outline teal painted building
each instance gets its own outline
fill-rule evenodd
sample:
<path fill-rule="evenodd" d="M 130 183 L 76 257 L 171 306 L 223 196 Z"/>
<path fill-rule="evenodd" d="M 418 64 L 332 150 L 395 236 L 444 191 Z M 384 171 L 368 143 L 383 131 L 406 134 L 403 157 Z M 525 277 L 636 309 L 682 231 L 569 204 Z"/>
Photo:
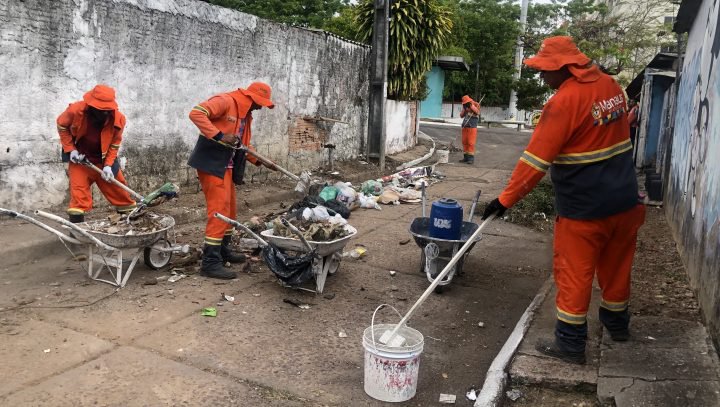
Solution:
<path fill-rule="evenodd" d="M 440 56 L 434 62 L 431 71 L 426 74 L 426 82 L 428 89 L 428 94 L 425 100 L 421 101 L 420 108 L 420 118 L 438 118 L 442 117 L 442 104 L 445 75 L 445 71 L 469 71 L 469 68 L 462 57 L 444 56 Z"/>

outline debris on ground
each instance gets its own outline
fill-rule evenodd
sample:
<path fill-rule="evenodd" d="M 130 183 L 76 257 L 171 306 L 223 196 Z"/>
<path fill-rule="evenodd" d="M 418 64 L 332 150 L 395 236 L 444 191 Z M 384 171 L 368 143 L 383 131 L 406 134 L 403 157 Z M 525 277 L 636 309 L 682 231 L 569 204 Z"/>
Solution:
<path fill-rule="evenodd" d="M 466 394 L 466 398 L 469 400 L 474 401 L 477 399 L 478 392 L 475 388 L 471 388 Z"/>
<path fill-rule="evenodd" d="M 303 303 L 297 300 L 293 299 L 286 298 L 282 300 L 284 301 L 282 302 L 290 304 L 302 309 L 310 309 L 312 305 L 305 303 Z"/>
<path fill-rule="evenodd" d="M 324 294 L 323 298 L 330 300 L 334 299 L 336 294 L 334 293 L 327 293 L 329 294 Z"/>
<path fill-rule="evenodd" d="M 405 245 L 409 243 L 410 242 L 410 238 L 409 238 L 402 240 L 398 243 L 401 245 Z"/>
<path fill-rule="evenodd" d="M 445 379 L 449 378 L 448 377 L 448 374 L 446 373 L 442 373 L 442 377 Z"/>
<path fill-rule="evenodd" d="M 184 275 L 186 274 L 175 274 L 171 276 L 168 279 L 169 282 L 174 283 L 188 276 Z"/>
<path fill-rule="evenodd" d="M 342 257 L 349 257 L 355 259 L 361 258 L 364 257 L 367 252 L 367 250 L 364 246 L 360 245 L 356 245 L 352 250 L 345 252 L 343 252 Z"/>
<path fill-rule="evenodd" d="M 479 325 L 477 326 L 483 328 L 485 325 L 485 323 L 481 321 L 480 323 L 479 321 L 477 325 Z"/>
<path fill-rule="evenodd" d="M 521 391 L 517 389 L 513 389 L 506 392 L 506 395 L 510 400 L 515 401 L 522 397 L 523 395 Z"/>
<path fill-rule="evenodd" d="M 442 404 L 455 404 L 456 400 L 456 395 L 450 394 L 443 394 L 441 393 L 439 398 L 439 402 Z"/>
<path fill-rule="evenodd" d="M 214 317 L 218 316 L 217 315 L 217 311 L 216 308 L 210 307 L 205 307 L 207 308 L 203 308 L 201 312 L 201 316 Z"/>
<path fill-rule="evenodd" d="M 222 293 L 221 294 L 221 298 L 225 300 L 226 301 L 230 302 L 234 302 L 235 300 L 236 299 L 232 296 Z"/>
<path fill-rule="evenodd" d="M 396 271 L 392 270 L 390 270 L 389 273 L 393 278 L 397 273 Z"/>
<path fill-rule="evenodd" d="M 340 330 L 338 334 L 338 337 L 341 338 L 346 338 L 348 336 L 346 332 L 344 330 Z"/>

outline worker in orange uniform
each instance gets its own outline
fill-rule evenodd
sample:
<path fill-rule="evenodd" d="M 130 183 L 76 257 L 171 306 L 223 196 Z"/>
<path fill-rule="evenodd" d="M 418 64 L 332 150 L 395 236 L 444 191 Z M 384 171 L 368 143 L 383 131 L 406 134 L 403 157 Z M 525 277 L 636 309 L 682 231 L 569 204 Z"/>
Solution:
<path fill-rule="evenodd" d="M 246 89 L 240 89 L 227 93 L 216 95 L 194 107 L 189 114 L 190 120 L 197 126 L 201 133 L 187 163 L 197 170 L 198 176 L 206 201 L 208 221 L 206 227 L 201 270 L 201 274 L 212 278 L 229 279 L 235 278 L 236 273 L 223 267 L 225 262 L 238 263 L 245 261 L 245 255 L 233 253 L 229 248 L 233 228 L 224 222 L 214 217 L 215 212 L 232 219 L 236 219 L 236 197 L 234 184 L 242 184 L 246 160 L 259 166 L 260 162 L 250 155 L 246 156 L 245 151 L 236 149 L 242 145 L 250 148 L 252 112 L 263 107 L 274 108 L 270 86 L 261 82 L 254 82 Z"/>
<path fill-rule="evenodd" d="M 485 210 L 483 219 L 494 213 L 500 216 L 532 190 L 550 168 L 555 192 L 557 216 L 555 226 L 553 271 L 557 289 L 556 305 L 557 317 L 554 340 L 542 340 L 535 346 L 541 353 L 573 363 L 584 364 L 587 333 L 587 315 L 595 272 L 603 295 L 598 316 L 614 341 L 626 341 L 629 336 L 629 315 L 630 277 L 638 230 L 644 221 L 645 209 L 638 201 L 637 182 L 631 156 L 632 147 L 629 136 L 626 102 L 622 90 L 611 77 L 601 72 L 576 46 L 570 37 L 559 36 L 546 39 L 536 56 L 523 61 L 527 66 L 539 70 L 544 81 L 557 91 L 544 106 L 539 122 L 505 189 Z"/>
<path fill-rule="evenodd" d="M 135 208 L 136 203 L 125 190 L 110 182 L 112 177 L 126 185 L 124 177 L 116 161 L 126 121 L 125 116 L 119 111 L 115 98 L 115 90 L 108 86 L 100 84 L 83 95 L 83 100 L 71 104 L 57 119 L 57 127 L 62 145 L 63 161 L 69 162 L 68 169 L 70 184 L 70 201 L 68 210 L 69 220 L 74 223 L 84 222 L 84 216 L 93 206 L 91 187 L 95 182 L 100 191 L 119 213 L 129 213 Z M 102 169 L 102 175 L 87 166 L 88 162 Z"/>
<path fill-rule="evenodd" d="M 463 107 L 460 116 L 463 120 L 461 125 L 463 152 L 464 152 L 463 159 L 459 161 L 468 164 L 474 164 L 474 158 L 477 135 L 477 128 L 479 119 L 480 107 L 479 103 L 474 101 L 470 96 L 464 95 L 461 100 Z"/>

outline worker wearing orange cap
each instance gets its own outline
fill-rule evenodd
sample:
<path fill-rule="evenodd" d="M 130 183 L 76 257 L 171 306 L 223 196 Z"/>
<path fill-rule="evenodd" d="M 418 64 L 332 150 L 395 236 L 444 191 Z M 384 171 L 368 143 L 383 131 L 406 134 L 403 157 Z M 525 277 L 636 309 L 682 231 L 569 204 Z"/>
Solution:
<path fill-rule="evenodd" d="M 554 340 L 542 340 L 535 346 L 541 353 L 573 363 L 584 364 L 587 333 L 587 315 L 595 272 L 602 292 L 599 317 L 614 341 L 626 341 L 629 336 L 629 317 L 630 275 L 638 231 L 644 221 L 645 209 L 638 201 L 637 182 L 633 165 L 625 98 L 622 90 L 611 77 L 601 72 L 577 47 L 570 37 L 559 36 L 546 39 L 536 56 L 523 61 L 527 66 L 539 70 L 544 81 L 557 91 L 544 106 L 539 122 L 504 191 L 487 206 L 483 219 L 494 213 L 500 216 L 533 189 L 549 169 L 556 196 L 557 215 L 555 226 L 553 271 L 557 289 L 556 305 L 557 317 Z"/>
<path fill-rule="evenodd" d="M 114 178 L 122 183 L 127 184 L 116 160 L 122 140 L 122 136 L 126 121 L 125 116 L 119 112 L 114 89 L 101 83 L 83 95 L 83 100 L 71 104 L 57 119 L 57 127 L 61 141 L 64 163 L 69 161 L 68 172 L 70 183 L 70 201 L 68 209 L 69 220 L 74 223 L 84 222 L 84 216 L 93 206 L 91 187 L 94 182 L 106 199 L 121 213 L 126 213 L 135 208 L 136 204 L 126 191 L 109 181 Z M 102 169 L 102 176 L 86 165 L 88 162 Z M 99 182 L 102 177 L 103 182 Z"/>
<path fill-rule="evenodd" d="M 237 275 L 224 267 L 224 262 L 239 263 L 245 261 L 245 255 L 233 253 L 229 247 L 233 228 L 213 216 L 216 212 L 232 219 L 236 218 L 236 198 L 234 184 L 242 185 L 246 159 L 259 167 L 260 162 L 250 155 L 246 155 L 244 151 L 235 148 L 241 145 L 250 147 L 252 115 L 252 111 L 265 107 L 272 109 L 274 105 L 271 99 L 271 86 L 261 82 L 254 82 L 246 89 L 238 89 L 231 92 L 219 94 L 195 106 L 189 114 L 190 120 L 197 126 L 201 133 L 187 163 L 197 170 L 198 176 L 206 201 L 208 219 L 206 227 L 201 270 L 201 274 L 212 278 L 231 279 Z"/>
<path fill-rule="evenodd" d="M 478 126 L 480 108 L 479 103 L 475 102 L 470 96 L 464 95 L 461 100 L 463 108 L 459 116 L 464 119 L 461 125 L 463 152 L 464 152 L 463 159 L 459 161 L 468 164 L 473 164 L 474 160 L 475 148 L 477 136 L 477 124 Z"/>

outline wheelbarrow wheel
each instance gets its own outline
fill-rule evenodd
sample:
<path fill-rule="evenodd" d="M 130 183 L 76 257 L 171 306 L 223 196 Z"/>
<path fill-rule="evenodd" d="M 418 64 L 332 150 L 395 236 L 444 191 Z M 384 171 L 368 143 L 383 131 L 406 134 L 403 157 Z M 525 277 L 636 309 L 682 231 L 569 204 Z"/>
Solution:
<path fill-rule="evenodd" d="M 144 248 L 144 263 L 150 268 L 154 270 L 160 269 L 168 265 L 172 257 L 172 251 L 167 251 L 157 250 L 160 248 L 170 248 L 171 244 L 165 239 L 161 239 L 152 246 Z"/>
<path fill-rule="evenodd" d="M 341 253 L 338 251 L 329 256 L 326 260 L 328 263 L 327 268 L 328 266 L 328 275 L 333 275 L 339 270 L 340 264 L 342 257 Z"/>
<path fill-rule="evenodd" d="M 439 285 L 434 288 L 434 293 L 437 294 L 442 294 L 444 291 L 445 290 L 445 286 L 444 286 Z"/>
<path fill-rule="evenodd" d="M 419 272 L 424 275 L 426 274 L 425 267 L 426 260 L 426 256 L 423 249 L 422 251 L 421 249 L 421 258 L 420 263 Z"/>

